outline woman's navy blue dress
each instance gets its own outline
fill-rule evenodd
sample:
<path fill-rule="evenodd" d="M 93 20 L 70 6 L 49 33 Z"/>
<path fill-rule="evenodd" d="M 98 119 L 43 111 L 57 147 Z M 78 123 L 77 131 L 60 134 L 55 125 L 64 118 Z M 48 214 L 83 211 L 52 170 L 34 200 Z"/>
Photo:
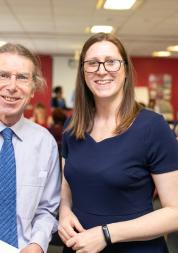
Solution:
<path fill-rule="evenodd" d="M 151 174 L 158 174 L 173 171 L 178 169 L 178 145 L 174 135 L 161 115 L 148 110 L 143 109 L 138 115 L 133 123 L 127 131 L 117 136 L 105 139 L 97 143 L 87 132 L 84 140 L 78 140 L 68 132 L 63 134 L 62 154 L 65 159 L 64 175 L 71 189 L 73 206 L 73 211 L 84 228 L 91 228 L 95 226 L 134 219 L 153 211 L 152 200 L 154 185 Z M 152 240 L 116 243 L 104 249 L 102 252 L 131 253 L 167 253 L 168 251 L 164 238 L 162 237 Z M 74 252 L 67 249 L 64 252 Z"/>

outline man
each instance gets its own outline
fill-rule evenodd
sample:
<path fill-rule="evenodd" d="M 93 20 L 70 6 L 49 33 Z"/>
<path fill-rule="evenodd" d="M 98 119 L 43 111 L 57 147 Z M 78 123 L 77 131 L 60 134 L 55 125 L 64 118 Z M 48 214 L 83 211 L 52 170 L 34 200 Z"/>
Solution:
<path fill-rule="evenodd" d="M 4 241 L 16 247 L 20 248 L 20 253 L 39 253 L 46 252 L 51 238 L 51 234 L 57 230 L 57 223 L 55 217 L 59 202 L 60 174 L 57 144 L 51 134 L 44 128 L 23 117 L 23 113 L 27 105 L 37 89 L 41 88 L 45 83 L 40 70 L 37 59 L 30 51 L 21 45 L 8 43 L 0 48 L 0 176 L 0 232 L 0 240 Z M 15 177 L 14 196 L 8 204 L 8 200 L 3 194 L 3 191 L 11 182 L 5 185 L 7 176 L 12 182 Z M 15 172 L 12 176 L 4 175 L 4 171 L 11 169 L 9 173 L 13 170 L 15 164 Z M 6 141 L 5 132 L 12 133 L 12 141 Z M 12 228 L 10 228 L 13 222 L 8 223 L 13 212 L 15 217 L 13 220 L 16 225 Z M 13 202 L 15 206 L 15 211 L 12 207 L 12 211 L 6 208 L 9 203 L 11 207 Z M 3 210 L 6 209 L 9 214 L 4 215 Z M 16 242 L 10 243 L 13 237 Z M 13 231 L 10 237 L 7 233 Z M 8 158 L 9 154 L 11 157 L 9 162 Z M 10 187 L 10 192 L 13 187 Z M 6 151 L 4 156 L 4 149 Z"/>
<path fill-rule="evenodd" d="M 66 108 L 67 110 L 66 103 L 66 102 L 64 98 L 63 97 L 63 90 L 61 86 L 58 86 L 54 88 L 54 91 L 55 95 L 52 99 L 52 105 L 51 105 L 53 109 L 56 108 L 60 108 L 65 110 Z"/>

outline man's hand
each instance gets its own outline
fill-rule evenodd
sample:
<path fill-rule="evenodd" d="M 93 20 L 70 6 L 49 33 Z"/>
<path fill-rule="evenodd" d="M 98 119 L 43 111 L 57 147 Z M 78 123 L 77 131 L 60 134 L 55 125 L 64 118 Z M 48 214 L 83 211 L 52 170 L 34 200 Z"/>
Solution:
<path fill-rule="evenodd" d="M 33 244 L 30 244 L 21 250 L 20 251 L 19 253 L 43 253 L 43 251 L 41 247 L 37 244 L 35 243 L 31 243 Z"/>

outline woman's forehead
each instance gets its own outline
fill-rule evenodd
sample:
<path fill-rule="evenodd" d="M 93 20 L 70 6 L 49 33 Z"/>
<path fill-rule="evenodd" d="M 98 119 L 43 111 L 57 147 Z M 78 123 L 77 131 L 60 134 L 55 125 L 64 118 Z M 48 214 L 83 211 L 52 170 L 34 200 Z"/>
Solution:
<path fill-rule="evenodd" d="M 113 57 L 115 58 L 120 57 L 120 53 L 116 45 L 113 43 L 109 41 L 100 41 L 102 42 L 97 42 L 90 46 L 86 53 L 86 54 L 85 58 L 92 57 L 96 58 L 103 57 Z"/>

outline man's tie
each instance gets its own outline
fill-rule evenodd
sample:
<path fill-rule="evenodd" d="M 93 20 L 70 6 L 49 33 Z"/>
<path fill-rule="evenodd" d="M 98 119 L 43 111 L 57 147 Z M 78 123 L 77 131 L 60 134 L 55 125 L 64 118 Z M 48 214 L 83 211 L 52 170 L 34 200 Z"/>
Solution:
<path fill-rule="evenodd" d="M 3 145 L 1 150 L 0 153 L 0 240 L 4 241 L 8 243 L 13 246 L 18 247 L 17 233 L 16 210 L 16 165 L 15 161 L 14 148 L 12 142 L 13 131 L 9 128 L 5 128 L 1 133 L 4 139 Z"/>

